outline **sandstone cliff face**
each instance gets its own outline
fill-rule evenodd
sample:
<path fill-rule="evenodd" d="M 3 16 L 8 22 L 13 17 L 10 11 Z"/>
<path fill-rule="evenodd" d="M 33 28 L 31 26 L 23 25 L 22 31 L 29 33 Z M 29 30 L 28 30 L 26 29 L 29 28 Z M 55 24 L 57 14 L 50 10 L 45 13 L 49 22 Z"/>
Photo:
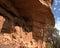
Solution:
<path fill-rule="evenodd" d="M 54 26 L 55 22 L 54 21 L 54 16 L 52 12 L 51 5 L 52 7 L 53 0 L 17 0 L 19 1 L 15 0 L 0 0 L 0 16 L 1 14 L 0 19 L 0 48 L 3 48 L 3 46 L 6 48 L 46 48 L 46 43 L 44 37 L 44 31 L 45 27 L 49 24 L 49 25 Z"/>

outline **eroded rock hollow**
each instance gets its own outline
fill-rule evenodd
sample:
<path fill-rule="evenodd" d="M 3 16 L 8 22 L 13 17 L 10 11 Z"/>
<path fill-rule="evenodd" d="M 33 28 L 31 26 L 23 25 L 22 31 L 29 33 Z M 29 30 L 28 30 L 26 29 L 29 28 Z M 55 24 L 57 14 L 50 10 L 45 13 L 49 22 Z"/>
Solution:
<path fill-rule="evenodd" d="M 50 25 L 54 27 L 55 21 L 54 20 L 54 16 L 52 12 L 52 8 L 53 0 L 0 0 L 0 48 L 46 48 L 46 41 L 44 37 L 44 30 L 47 25 Z"/>

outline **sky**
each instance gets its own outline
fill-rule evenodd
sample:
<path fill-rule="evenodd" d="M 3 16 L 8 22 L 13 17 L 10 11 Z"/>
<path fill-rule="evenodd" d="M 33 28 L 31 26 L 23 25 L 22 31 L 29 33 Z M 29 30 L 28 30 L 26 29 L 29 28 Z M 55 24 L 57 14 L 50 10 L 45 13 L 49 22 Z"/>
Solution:
<path fill-rule="evenodd" d="M 55 18 L 55 29 L 56 27 L 59 31 L 60 29 L 60 0 L 54 0 L 54 2 L 52 6 L 52 10 Z"/>

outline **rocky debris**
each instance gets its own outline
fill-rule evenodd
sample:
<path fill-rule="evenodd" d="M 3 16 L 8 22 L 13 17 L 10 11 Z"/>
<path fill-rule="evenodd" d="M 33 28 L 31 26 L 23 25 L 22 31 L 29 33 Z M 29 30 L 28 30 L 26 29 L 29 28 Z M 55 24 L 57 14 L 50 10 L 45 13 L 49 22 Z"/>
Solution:
<path fill-rule="evenodd" d="M 39 46 L 37 46 L 37 43 L 35 43 L 35 41 L 33 40 L 32 39 L 34 39 L 32 38 L 32 34 L 31 33 L 27 33 L 27 35 L 24 32 L 22 32 L 22 28 L 19 27 L 17 26 L 15 28 L 16 29 L 16 32 L 13 32 L 14 33 L 8 34 L 8 33 L 0 33 L 0 44 L 2 45 L 0 47 L 4 48 L 5 47 L 5 48 L 34 48 Z M 32 41 L 30 41 L 31 39 Z M 17 32 L 18 31 L 18 32 Z M 28 36 L 28 37 L 27 37 Z M 30 42 L 29 41 L 30 41 Z"/>

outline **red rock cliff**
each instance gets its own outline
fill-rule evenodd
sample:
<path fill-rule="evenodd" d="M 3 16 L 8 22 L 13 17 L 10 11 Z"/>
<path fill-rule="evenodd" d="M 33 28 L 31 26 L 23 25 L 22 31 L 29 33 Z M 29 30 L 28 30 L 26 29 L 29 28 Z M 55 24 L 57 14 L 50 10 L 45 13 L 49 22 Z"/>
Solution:
<path fill-rule="evenodd" d="M 1 14 L 0 19 L 0 33 L 1 31 L 0 36 L 0 47 L 1 47 L 5 46 L 3 47 L 10 48 L 46 48 L 46 43 L 44 39 L 43 38 L 44 28 L 48 25 L 50 25 L 54 27 L 55 21 L 54 20 L 54 16 L 52 12 L 52 6 L 51 8 L 53 1 L 54 0 L 0 0 L 0 16 Z M 1 46 L 2 44 L 3 46 Z"/>

